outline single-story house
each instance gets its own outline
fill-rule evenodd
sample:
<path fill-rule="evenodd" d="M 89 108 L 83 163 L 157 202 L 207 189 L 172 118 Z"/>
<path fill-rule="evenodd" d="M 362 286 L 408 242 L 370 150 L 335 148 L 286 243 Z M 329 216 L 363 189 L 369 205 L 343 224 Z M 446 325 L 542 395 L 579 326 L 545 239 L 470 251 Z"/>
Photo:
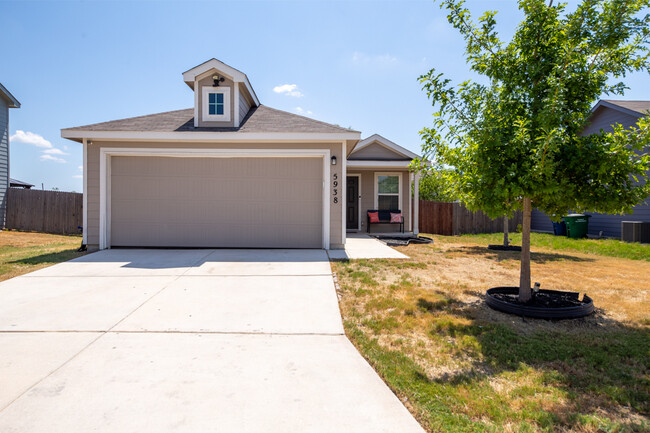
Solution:
<path fill-rule="evenodd" d="M 271 108 L 261 104 L 246 74 L 216 59 L 211 59 L 183 73 L 183 80 L 193 92 L 193 108 L 62 129 L 62 137 L 83 143 L 84 223 L 84 242 L 90 249 L 118 247 L 221 247 L 244 248 L 314 248 L 335 249 L 344 247 L 347 229 L 362 230 L 366 220 L 361 216 L 367 209 L 398 205 L 404 213 L 407 230 L 417 232 L 417 218 L 412 222 L 411 183 L 416 178 L 408 173 L 408 163 L 414 154 L 379 136 L 373 136 L 359 144 L 361 132 Z M 390 185 L 377 188 L 377 181 Z"/>
<path fill-rule="evenodd" d="M 625 128 L 635 126 L 640 118 L 650 114 L 650 101 L 631 101 L 601 100 L 593 107 L 589 122 L 581 134 L 587 135 L 612 132 L 615 125 L 619 124 Z M 621 221 L 650 221 L 650 199 L 645 202 L 641 203 L 634 207 L 632 213 L 619 215 L 611 214 L 590 213 L 588 234 L 598 235 L 602 232 L 603 236 L 621 238 Z M 540 232 L 553 232 L 553 227 L 550 218 L 542 212 L 535 209 L 532 214 L 532 230 Z"/>
<path fill-rule="evenodd" d="M 0 229 L 4 228 L 6 213 L 6 195 L 9 184 L 9 108 L 20 108 L 21 104 L 0 82 Z"/>
<path fill-rule="evenodd" d="M 9 178 L 9 187 L 13 188 L 24 189 L 30 189 L 35 186 L 33 185 L 13 178 Z"/>

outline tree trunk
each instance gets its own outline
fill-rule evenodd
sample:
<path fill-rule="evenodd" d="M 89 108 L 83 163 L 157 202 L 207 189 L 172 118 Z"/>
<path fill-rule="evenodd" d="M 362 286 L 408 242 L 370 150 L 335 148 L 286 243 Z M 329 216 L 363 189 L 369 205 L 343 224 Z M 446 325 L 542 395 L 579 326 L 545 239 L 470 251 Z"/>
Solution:
<path fill-rule="evenodd" d="M 524 196 L 523 203 L 522 240 L 521 261 L 519 293 L 519 302 L 527 302 L 532 298 L 530 263 L 530 244 L 531 222 L 531 199 Z"/>
<path fill-rule="evenodd" d="M 504 223 L 504 227 L 503 229 L 504 233 L 503 244 L 504 248 L 509 246 L 509 229 L 508 225 L 509 223 L 508 218 L 506 215 L 503 219 Z"/>

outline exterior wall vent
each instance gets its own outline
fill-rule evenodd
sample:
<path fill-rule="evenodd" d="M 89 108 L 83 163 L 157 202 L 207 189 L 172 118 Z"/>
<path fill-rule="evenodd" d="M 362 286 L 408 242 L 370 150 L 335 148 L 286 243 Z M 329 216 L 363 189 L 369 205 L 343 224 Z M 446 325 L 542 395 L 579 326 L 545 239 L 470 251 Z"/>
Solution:
<path fill-rule="evenodd" d="M 621 240 L 627 242 L 631 242 L 650 243 L 650 222 L 638 221 L 621 221 Z"/>

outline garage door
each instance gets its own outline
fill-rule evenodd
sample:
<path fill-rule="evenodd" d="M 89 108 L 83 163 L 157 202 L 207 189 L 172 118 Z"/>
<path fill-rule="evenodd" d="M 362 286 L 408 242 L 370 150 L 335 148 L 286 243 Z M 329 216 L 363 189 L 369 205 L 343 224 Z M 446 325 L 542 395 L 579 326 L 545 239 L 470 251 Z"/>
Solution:
<path fill-rule="evenodd" d="M 112 156 L 111 162 L 109 238 L 112 246 L 175 247 L 309 248 L 323 248 L 322 203 L 323 170 L 321 158 L 209 158 L 126 156 Z"/>

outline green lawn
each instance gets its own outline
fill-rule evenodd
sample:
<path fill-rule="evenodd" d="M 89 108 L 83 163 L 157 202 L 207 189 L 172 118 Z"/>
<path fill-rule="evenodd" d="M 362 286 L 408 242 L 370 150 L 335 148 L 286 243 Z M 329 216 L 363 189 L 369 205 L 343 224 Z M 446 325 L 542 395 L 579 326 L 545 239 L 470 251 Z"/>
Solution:
<path fill-rule="evenodd" d="M 549 234 L 531 233 L 531 248 L 539 247 L 551 249 L 559 251 L 574 251 L 587 254 L 591 254 L 635 260 L 643 260 L 650 261 L 650 244 L 630 243 L 609 239 L 573 239 L 562 236 L 556 236 Z M 468 242 L 473 242 L 479 244 L 502 244 L 503 240 L 503 233 L 495 233 L 492 234 L 462 235 L 460 238 Z M 510 242 L 515 245 L 521 245 L 521 233 L 510 233 Z"/>
<path fill-rule="evenodd" d="M 81 235 L 66 236 L 38 233 L 10 231 L 1 231 L 0 236 L 0 281 L 30 272 L 83 255 L 77 251 L 81 244 Z"/>

